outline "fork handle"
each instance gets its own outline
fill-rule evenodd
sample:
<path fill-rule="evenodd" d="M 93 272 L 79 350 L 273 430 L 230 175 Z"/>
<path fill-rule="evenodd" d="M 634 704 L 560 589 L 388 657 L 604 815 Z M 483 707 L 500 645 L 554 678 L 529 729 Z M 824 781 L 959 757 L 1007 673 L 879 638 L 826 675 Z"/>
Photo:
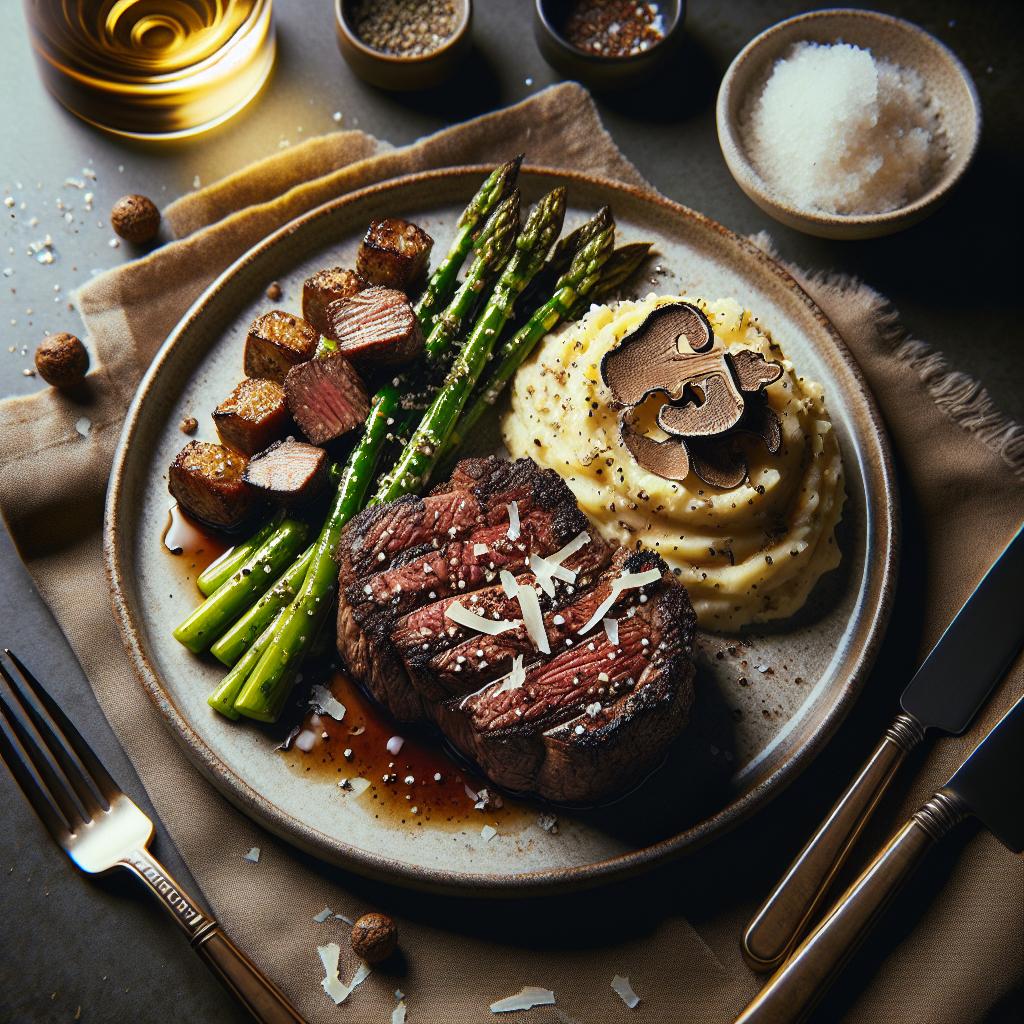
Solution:
<path fill-rule="evenodd" d="M 906 755 L 923 739 L 924 729 L 914 717 L 901 712 L 895 719 L 869 759 L 834 806 L 826 819 L 801 851 L 754 917 L 743 935 L 742 952 L 749 967 L 760 972 L 771 971 L 778 967 L 797 943 L 827 893 L 829 887 Z"/>
<path fill-rule="evenodd" d="M 206 913 L 181 885 L 177 883 L 149 851 L 143 848 L 132 851 L 121 862 L 145 884 L 188 937 L 192 947 L 221 982 L 261 1024 L 306 1024 L 305 1020 L 295 1009 L 278 987 L 272 983 L 232 941 L 214 918 Z"/>
<path fill-rule="evenodd" d="M 949 789 L 941 789 L 919 808 L 885 846 L 793 954 L 776 972 L 761 991 L 736 1020 L 734 1024 L 799 1024 L 806 1018 L 892 898 L 935 843 L 970 812 L 960 797 Z"/>

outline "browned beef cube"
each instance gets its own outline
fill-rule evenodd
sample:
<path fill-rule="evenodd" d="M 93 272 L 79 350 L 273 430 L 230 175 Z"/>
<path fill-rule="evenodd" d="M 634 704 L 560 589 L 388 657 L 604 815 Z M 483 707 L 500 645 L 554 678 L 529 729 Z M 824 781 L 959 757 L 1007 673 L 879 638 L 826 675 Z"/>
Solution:
<path fill-rule="evenodd" d="M 290 368 L 313 357 L 319 340 L 319 332 L 302 318 L 280 310 L 274 310 L 257 318 L 250 327 L 245 348 L 244 365 L 246 376 L 259 377 L 282 383 Z"/>
<path fill-rule="evenodd" d="M 329 334 L 329 327 L 326 315 L 326 307 L 330 302 L 350 297 L 368 286 L 368 282 L 355 271 L 338 267 L 321 270 L 307 279 L 303 284 L 302 312 L 304 319 L 314 326 L 321 334 Z"/>
<path fill-rule="evenodd" d="M 374 286 L 366 289 L 349 298 L 330 303 L 327 308 L 328 335 L 337 341 L 339 349 L 360 367 L 393 366 L 411 361 L 422 352 L 424 344 L 423 335 L 412 307 L 404 293 L 395 289 Z"/>
<path fill-rule="evenodd" d="M 213 419 L 222 442 L 247 455 L 264 449 L 287 433 L 290 421 L 283 386 L 271 380 L 247 377 L 238 384 L 229 397 L 219 404 L 213 413 Z"/>
<path fill-rule="evenodd" d="M 286 400 L 293 418 L 308 439 L 315 445 L 325 444 L 336 439 L 365 422 L 369 411 L 369 399 L 363 383 L 347 358 L 338 352 L 325 357 L 312 360 L 295 367 L 289 371 L 285 383 Z"/>
<path fill-rule="evenodd" d="M 396 218 L 372 221 L 360 246 L 357 257 L 357 270 L 369 283 L 407 290 L 423 277 L 434 240 L 415 224 Z"/>
<path fill-rule="evenodd" d="M 169 472 L 169 491 L 188 514 L 209 525 L 229 530 L 241 526 L 254 506 L 254 493 L 243 478 L 247 460 L 245 456 L 222 445 L 193 440 L 186 445 L 171 464 Z"/>
<path fill-rule="evenodd" d="M 290 438 L 272 445 L 252 458 L 245 470 L 244 478 L 247 483 L 276 502 L 288 506 L 300 504 L 315 497 L 326 484 L 328 459 L 324 449 Z"/>

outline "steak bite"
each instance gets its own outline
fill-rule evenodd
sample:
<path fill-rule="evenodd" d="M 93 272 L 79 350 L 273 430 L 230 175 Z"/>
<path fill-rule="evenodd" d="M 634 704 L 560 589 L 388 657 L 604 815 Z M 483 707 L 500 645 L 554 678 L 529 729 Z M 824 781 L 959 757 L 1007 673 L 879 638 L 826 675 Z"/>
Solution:
<path fill-rule="evenodd" d="M 362 381 L 346 357 L 337 352 L 324 357 L 311 360 L 294 367 L 288 372 L 284 387 L 288 408 L 293 418 L 310 442 L 318 446 L 331 442 L 364 423 L 369 413 L 370 403 Z"/>
<path fill-rule="evenodd" d="M 303 318 L 311 324 L 322 334 L 329 334 L 329 326 L 326 316 L 326 307 L 330 302 L 350 297 L 368 286 L 368 282 L 356 271 L 339 267 L 334 267 L 321 270 L 305 280 L 303 285 L 302 306 Z"/>
<path fill-rule="evenodd" d="M 194 518 L 211 526 L 227 530 L 237 528 L 246 520 L 255 503 L 253 492 L 243 478 L 247 460 L 245 456 L 222 445 L 193 440 L 188 443 L 175 458 L 169 469 L 168 488 L 183 509 Z"/>
<path fill-rule="evenodd" d="M 357 257 L 357 272 L 371 283 L 407 291 L 424 276 L 433 243 L 431 236 L 414 224 L 397 218 L 372 221 L 360 246 Z"/>
<path fill-rule="evenodd" d="M 262 450 L 285 435 L 290 423 L 284 390 L 280 384 L 263 378 L 247 377 L 240 382 L 228 397 L 217 406 L 212 415 L 218 433 L 223 443 L 247 455 Z"/>
<path fill-rule="evenodd" d="M 319 332 L 304 319 L 280 310 L 274 310 L 257 318 L 250 327 L 246 342 L 244 358 L 244 369 L 247 376 L 268 379 L 282 385 L 290 368 L 313 358 L 319 339 Z"/>
<path fill-rule="evenodd" d="M 326 308 L 326 335 L 338 342 L 338 350 L 350 358 L 360 367 L 392 366 L 405 363 L 417 357 L 423 351 L 424 339 L 420 326 L 411 305 L 403 292 L 390 288 L 376 286 L 365 289 L 349 298 L 332 301 Z"/>
<path fill-rule="evenodd" d="M 290 438 L 277 442 L 251 459 L 243 475 L 244 481 L 277 503 L 287 506 L 300 504 L 317 496 L 326 485 L 328 459 L 324 449 Z"/>

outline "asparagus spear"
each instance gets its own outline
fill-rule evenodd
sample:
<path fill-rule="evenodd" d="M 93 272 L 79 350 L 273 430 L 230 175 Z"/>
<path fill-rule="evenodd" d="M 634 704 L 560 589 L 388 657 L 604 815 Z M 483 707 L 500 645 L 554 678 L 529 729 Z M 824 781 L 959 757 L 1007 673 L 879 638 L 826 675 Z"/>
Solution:
<path fill-rule="evenodd" d="M 448 459 L 470 433 L 479 419 L 495 402 L 514 373 L 540 340 L 559 323 L 569 317 L 569 311 L 592 291 L 612 253 L 615 227 L 611 210 L 605 206 L 576 232 L 576 249 L 564 274 L 557 280 L 553 293 L 545 303 L 537 308 L 528 321 L 495 354 L 495 368 L 486 386 L 459 420 L 442 448 L 438 461 Z"/>
<path fill-rule="evenodd" d="M 571 311 L 567 319 L 574 320 L 583 316 L 591 303 L 598 302 L 619 289 L 638 269 L 647 257 L 652 246 L 650 242 L 637 242 L 626 244 L 615 249 L 610 255 L 601 272 L 601 276 L 590 296 L 581 296 Z"/>
<path fill-rule="evenodd" d="M 226 666 L 233 666 L 257 638 L 261 636 L 269 623 L 275 619 L 278 612 L 295 598 L 303 582 L 314 552 L 314 546 L 310 545 L 279 577 L 275 582 L 210 648 L 211 653 Z"/>
<path fill-rule="evenodd" d="M 495 285 L 486 307 L 474 325 L 445 380 L 392 470 L 384 476 L 371 504 L 386 502 L 418 489 L 425 484 L 436 461 L 438 451 L 446 442 L 509 316 L 515 300 L 541 267 L 548 251 L 560 231 L 565 209 L 566 192 L 564 188 L 557 188 L 542 198 L 533 209 L 523 230 L 516 240 L 515 251 Z"/>
<path fill-rule="evenodd" d="M 447 253 L 433 273 L 415 309 L 416 314 L 424 334 L 429 334 L 438 313 L 455 290 L 458 274 L 471 248 L 478 228 L 514 186 L 523 158 L 522 154 L 495 169 L 484 182 L 461 215 L 456 227 L 456 235 Z"/>
<path fill-rule="evenodd" d="M 310 642 L 314 639 L 330 610 L 337 585 L 337 570 L 332 557 L 342 527 L 362 506 L 381 449 L 399 403 L 399 391 L 389 384 L 376 393 L 363 437 L 353 449 L 346 464 L 326 521 L 317 540 L 310 564 L 298 596 L 283 612 L 275 627 L 270 641 L 249 674 L 233 706 L 239 714 L 262 721 L 273 721 L 280 713 Z"/>
<path fill-rule="evenodd" d="M 227 550 L 198 575 L 196 583 L 203 596 L 209 596 L 231 577 L 267 540 L 279 524 L 283 516 L 279 513 L 273 516 L 250 537 Z"/>
<path fill-rule="evenodd" d="M 209 597 L 173 631 L 176 639 L 195 653 L 200 653 L 209 647 L 236 618 L 244 612 L 254 598 L 268 589 L 278 574 L 289 564 L 304 542 L 308 531 L 307 525 L 301 521 L 286 519 L 274 531 L 270 537 L 231 578 Z"/>
<path fill-rule="evenodd" d="M 492 213 L 473 245 L 475 257 L 462 283 L 444 311 L 437 315 L 425 345 L 426 360 L 428 365 L 442 361 L 441 356 L 450 350 L 454 342 L 462 332 L 466 320 L 476 306 L 481 294 L 503 269 L 509 259 L 519 226 L 519 190 L 514 189 Z"/>
<path fill-rule="evenodd" d="M 208 698 L 208 704 L 220 713 L 233 720 L 237 720 L 240 716 L 233 706 L 250 673 L 263 655 L 273 638 L 277 625 L 284 611 L 279 609 L 273 616 L 263 632 L 223 678 L 218 686 Z"/>

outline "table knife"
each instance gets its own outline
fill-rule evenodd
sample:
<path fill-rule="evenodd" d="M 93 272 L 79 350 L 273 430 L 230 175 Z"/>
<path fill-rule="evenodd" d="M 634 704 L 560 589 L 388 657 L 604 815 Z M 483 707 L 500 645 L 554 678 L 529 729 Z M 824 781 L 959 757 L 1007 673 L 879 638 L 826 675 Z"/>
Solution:
<path fill-rule="evenodd" d="M 735 1024 L 798 1024 L 805 1019 L 892 897 L 932 847 L 958 822 L 973 815 L 1005 846 L 1017 854 L 1024 850 L 1024 697 L 1020 698 L 942 788 L 935 792 L 890 839 L 877 856 L 742 1013 Z"/>
<path fill-rule="evenodd" d="M 801 938 L 863 828 L 905 757 L 933 729 L 952 734 L 963 733 L 1024 642 L 1024 617 L 1020 605 L 1020 588 L 1024 575 L 1024 527 L 1020 528 L 941 636 L 902 694 L 900 711 L 876 749 L 753 918 L 743 936 L 742 951 L 749 966 L 758 971 L 770 971 L 779 966 Z"/>

